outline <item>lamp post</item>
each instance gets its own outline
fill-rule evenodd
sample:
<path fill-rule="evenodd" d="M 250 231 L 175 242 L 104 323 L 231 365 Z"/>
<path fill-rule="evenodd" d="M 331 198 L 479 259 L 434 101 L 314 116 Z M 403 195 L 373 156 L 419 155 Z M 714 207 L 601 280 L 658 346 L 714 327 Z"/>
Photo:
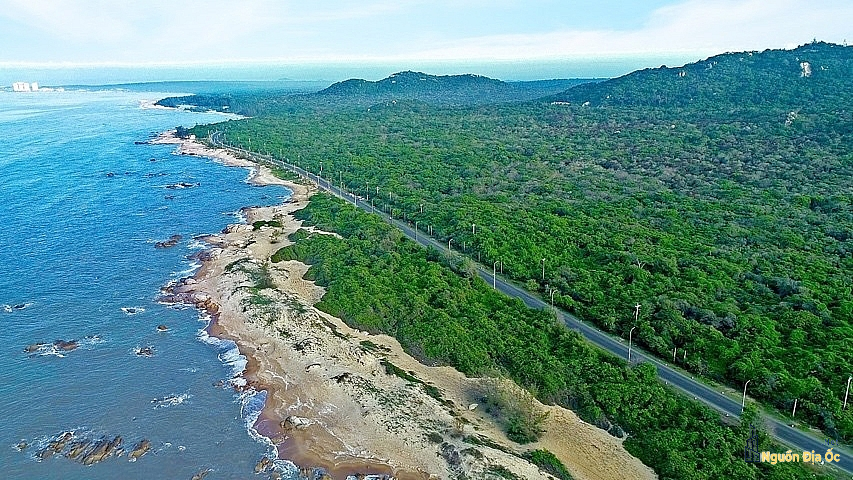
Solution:
<path fill-rule="evenodd" d="M 417 243 L 418 239 L 418 221 L 415 221 L 415 240 Z"/>
<path fill-rule="evenodd" d="M 628 362 L 630 365 L 631 360 L 632 342 L 632 333 L 636 326 L 633 326 L 629 331 L 629 336 L 628 357 Z"/>
<path fill-rule="evenodd" d="M 448 250 L 450 253 L 451 247 L 452 238 L 449 238 L 448 241 Z"/>
<path fill-rule="evenodd" d="M 496 267 L 499 262 L 500 261 L 495 261 L 493 264 L 493 289 L 496 289 Z"/>
<path fill-rule="evenodd" d="M 847 385 L 842 409 L 846 409 L 848 396 L 850 388 L 851 379 L 853 379 L 853 376 L 849 376 L 847 383 Z"/>
<path fill-rule="evenodd" d="M 545 258 L 543 258 L 541 259 L 542 269 L 542 279 L 544 282 L 545 278 Z"/>
<path fill-rule="evenodd" d="M 747 380 L 744 386 L 743 396 L 742 403 L 742 412 L 744 411 L 745 407 L 745 398 L 748 384 L 750 383 L 751 379 L 749 380 Z"/>
<path fill-rule="evenodd" d="M 552 311 L 554 312 L 556 318 L 556 310 L 554 307 L 554 295 L 556 291 L 556 289 L 552 287 L 550 290 L 550 298 Z"/>

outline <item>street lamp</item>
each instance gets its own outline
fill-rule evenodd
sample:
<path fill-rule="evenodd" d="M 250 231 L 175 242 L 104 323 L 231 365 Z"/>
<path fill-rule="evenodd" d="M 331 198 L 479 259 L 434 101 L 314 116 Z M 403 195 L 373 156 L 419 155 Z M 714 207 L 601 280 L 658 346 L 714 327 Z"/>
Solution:
<path fill-rule="evenodd" d="M 555 317 L 556 315 L 556 310 L 554 307 L 554 295 L 556 291 L 556 289 L 552 287 L 550 290 L 550 298 L 552 310 L 554 311 Z"/>
<path fill-rule="evenodd" d="M 846 409 L 847 401 L 850 388 L 851 379 L 853 379 L 853 376 L 849 376 L 847 383 L 847 385 L 844 399 L 843 408 L 841 409 Z"/>
<path fill-rule="evenodd" d="M 415 221 L 415 240 L 417 243 L 418 239 L 418 221 Z"/>
<path fill-rule="evenodd" d="M 629 331 L 629 336 L 628 357 L 628 362 L 630 365 L 631 360 L 632 338 L 632 333 L 636 326 L 633 326 Z"/>
<path fill-rule="evenodd" d="M 541 259 L 542 269 L 542 279 L 544 282 L 545 278 L 545 258 L 543 258 Z"/>
<path fill-rule="evenodd" d="M 499 262 L 500 261 L 495 261 L 493 264 L 493 289 L 496 289 L 496 267 Z"/>
<path fill-rule="evenodd" d="M 451 248 L 451 244 L 452 238 L 449 238 L 448 241 L 448 250 L 450 253 Z"/>
<path fill-rule="evenodd" d="M 751 379 L 749 380 L 747 380 L 744 386 L 743 396 L 742 403 L 742 412 L 744 411 L 745 407 L 745 398 L 748 384 L 750 383 Z"/>

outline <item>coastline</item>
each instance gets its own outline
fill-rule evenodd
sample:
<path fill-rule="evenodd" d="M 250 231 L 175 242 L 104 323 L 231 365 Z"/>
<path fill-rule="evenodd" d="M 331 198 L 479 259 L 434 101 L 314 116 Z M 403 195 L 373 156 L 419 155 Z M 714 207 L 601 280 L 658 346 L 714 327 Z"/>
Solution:
<path fill-rule="evenodd" d="M 450 367 L 426 367 L 404 352 L 396 339 L 383 335 L 372 335 L 350 328 L 341 320 L 313 308 L 325 291 L 303 278 L 309 266 L 293 261 L 270 263 L 271 254 L 290 243 L 287 236 L 303 227 L 291 214 L 305 206 L 316 188 L 279 179 L 266 167 L 196 142 L 164 134 L 151 142 L 177 145 L 177 154 L 211 158 L 226 165 L 250 168 L 249 182 L 255 185 L 282 185 L 294 191 L 290 200 L 278 206 L 243 209 L 247 224 L 229 225 L 220 233 L 202 238 L 209 247 L 198 256 L 202 266 L 194 275 L 169 288 L 167 300 L 193 304 L 211 316 L 209 335 L 234 341 L 248 362 L 243 376 L 247 388 L 267 391 L 266 402 L 254 428 L 276 446 L 278 457 L 298 465 L 304 478 L 319 478 L 319 470 L 336 479 L 359 474 L 390 476 L 403 480 L 446 478 L 464 472 L 475 477 L 497 464 L 521 478 L 552 478 L 516 454 L 543 447 L 555 453 L 576 479 L 640 479 L 657 478 L 653 471 L 623 450 L 621 441 L 578 419 L 574 413 L 561 407 L 538 405 L 550 413 L 542 440 L 522 447 L 509 441 L 492 418 L 474 407 L 481 380 L 468 378 Z M 420 385 L 386 372 L 386 361 L 441 391 L 442 402 L 426 393 Z M 465 439 L 473 436 L 488 439 L 474 448 Z M 277 222 L 252 228 L 254 221 Z M 312 234 L 332 234 L 311 229 Z"/>

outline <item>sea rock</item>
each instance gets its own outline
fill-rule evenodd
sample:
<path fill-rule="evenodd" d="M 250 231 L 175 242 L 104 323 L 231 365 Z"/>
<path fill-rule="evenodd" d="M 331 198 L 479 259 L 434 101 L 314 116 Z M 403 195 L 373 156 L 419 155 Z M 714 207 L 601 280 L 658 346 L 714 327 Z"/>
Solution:
<path fill-rule="evenodd" d="M 250 232 L 254 229 L 251 225 L 239 224 L 231 224 L 222 229 L 222 233 L 226 234 L 237 233 L 243 233 Z"/>
<path fill-rule="evenodd" d="M 271 466 L 272 462 L 269 457 L 263 456 L 257 463 L 254 470 L 256 474 L 262 473 L 266 472 L 269 468 Z"/>
<path fill-rule="evenodd" d="M 65 455 L 68 458 L 72 460 L 77 460 L 84 451 L 91 445 L 91 441 L 87 440 L 79 440 L 71 444 L 68 451 Z"/>
<path fill-rule="evenodd" d="M 132 450 L 129 455 L 129 461 L 134 462 L 146 454 L 150 450 L 151 446 L 150 441 L 146 439 L 144 439 L 139 442 L 135 444 Z"/>
<path fill-rule="evenodd" d="M 179 183 L 170 184 L 165 186 L 165 188 L 170 189 L 179 189 L 190 188 L 200 186 L 200 183 L 196 182 L 197 183 L 183 182 L 177 182 Z"/>
<path fill-rule="evenodd" d="M 165 325 L 161 324 L 162 325 L 158 325 L 156 328 L 158 332 L 167 332 L 169 329 L 169 327 Z"/>
<path fill-rule="evenodd" d="M 16 446 L 15 448 L 19 451 L 22 451 L 28 448 L 29 445 L 28 444 L 25 440 L 21 440 Z"/>
<path fill-rule="evenodd" d="M 104 438 L 95 443 L 92 449 L 82 457 L 81 462 L 85 465 L 92 465 L 100 462 L 112 455 L 122 442 L 122 436 L 116 436 L 111 440 Z"/>
<path fill-rule="evenodd" d="M 27 353 L 33 353 L 37 351 L 42 349 L 44 347 L 48 344 L 39 342 L 40 343 L 34 343 L 26 347 L 24 350 Z"/>
<path fill-rule="evenodd" d="M 71 340 L 67 341 L 63 340 L 56 340 L 53 344 L 57 350 L 66 351 L 73 351 L 79 347 L 79 343 L 75 340 Z"/>
<path fill-rule="evenodd" d="M 286 431 L 294 430 L 295 429 L 299 430 L 303 430 L 310 426 L 312 422 L 309 419 L 292 415 L 284 419 L 280 424 L 281 428 Z"/>
<path fill-rule="evenodd" d="M 206 476 L 213 470 L 207 469 L 206 469 L 199 472 L 192 477 L 191 480 L 203 480 L 205 476 Z"/>
<path fill-rule="evenodd" d="M 154 353 L 154 349 L 153 346 L 148 346 L 144 347 L 137 348 L 134 353 L 138 356 L 145 357 L 153 357 Z"/>
<path fill-rule="evenodd" d="M 175 246 L 181 241 L 183 237 L 179 233 L 171 236 L 168 240 L 157 242 L 155 244 L 155 248 L 163 249 L 166 248 L 170 248 Z"/>

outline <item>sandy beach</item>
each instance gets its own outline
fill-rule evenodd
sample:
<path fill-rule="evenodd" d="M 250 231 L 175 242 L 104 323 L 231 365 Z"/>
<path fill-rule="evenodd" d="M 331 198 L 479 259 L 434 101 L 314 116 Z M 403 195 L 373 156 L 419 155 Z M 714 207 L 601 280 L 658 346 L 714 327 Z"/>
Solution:
<path fill-rule="evenodd" d="M 384 335 L 372 335 L 351 328 L 342 321 L 314 308 L 325 290 L 303 278 L 309 266 L 295 261 L 271 263 L 272 254 L 290 243 L 287 236 L 303 227 L 291 214 L 305 206 L 316 188 L 276 178 L 267 167 L 236 157 L 226 151 L 164 134 L 152 142 L 175 144 L 179 154 L 212 158 L 227 165 L 250 168 L 250 182 L 259 185 L 282 185 L 294 191 L 291 199 L 282 205 L 244 209 L 247 225 L 230 225 L 220 233 L 203 238 L 210 247 L 201 255 L 202 266 L 192 278 L 184 279 L 169 289 L 169 300 L 194 304 L 211 315 L 210 334 L 233 340 L 249 363 L 243 375 L 249 388 L 268 391 L 267 402 L 255 428 L 276 443 L 279 457 L 298 465 L 306 478 L 318 478 L 316 468 L 336 479 L 358 474 L 388 475 L 398 479 L 495 478 L 494 471 L 505 471 L 524 479 L 553 478 L 522 457 L 524 452 L 544 448 L 558 456 L 575 479 L 656 479 L 654 472 L 625 451 L 620 440 L 580 420 L 571 410 L 535 403 L 549 413 L 543 437 L 535 444 L 519 445 L 508 440 L 492 417 L 476 406 L 483 379 L 467 378 L 453 368 L 424 366 L 404 351 L 396 340 Z M 408 373 L 407 379 L 388 373 L 388 363 Z M 423 385 L 435 386 L 442 401 L 428 394 Z M 275 222 L 253 229 L 253 222 Z M 257 467 L 275 478 L 262 462 Z M 312 233 L 334 235 L 309 228 Z"/>

